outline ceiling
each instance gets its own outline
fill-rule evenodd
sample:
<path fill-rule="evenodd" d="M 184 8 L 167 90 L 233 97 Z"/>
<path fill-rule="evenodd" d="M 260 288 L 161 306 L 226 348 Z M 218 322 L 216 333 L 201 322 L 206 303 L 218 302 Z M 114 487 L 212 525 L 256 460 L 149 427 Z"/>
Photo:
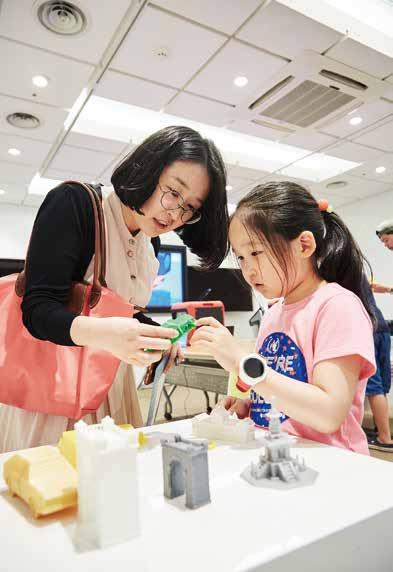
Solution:
<path fill-rule="evenodd" d="M 0 203 L 38 207 L 44 195 L 28 193 L 29 183 L 37 172 L 49 179 L 62 180 L 71 178 L 109 183 L 112 168 L 134 143 L 109 137 L 94 136 L 75 131 L 69 115 L 71 108 L 83 113 L 84 105 L 74 105 L 84 87 L 86 99 L 92 95 L 155 111 L 187 119 L 259 138 L 305 149 L 305 157 L 272 171 L 261 160 L 261 168 L 252 169 L 228 160 L 228 201 L 235 202 L 258 182 L 275 179 L 290 179 L 307 185 L 316 196 L 326 198 L 337 208 L 393 189 L 393 59 L 385 55 L 274 0 L 158 0 L 154 2 L 130 0 L 99 2 L 95 0 L 71 0 L 86 17 L 86 29 L 78 35 L 57 35 L 40 24 L 37 13 L 45 0 L 0 0 L 0 74 L 3 79 L 0 89 L 0 191 Z M 271 116 L 267 105 L 250 110 L 250 104 L 290 75 L 299 87 L 307 80 L 334 87 L 335 82 L 321 78 L 315 70 L 327 67 L 368 87 L 365 91 L 339 85 L 351 101 L 304 127 Z M 355 168 L 322 181 L 311 181 L 306 175 L 313 158 L 334 157 L 360 163 Z M 13 113 L 31 114 L 40 119 L 40 125 L 34 129 L 11 126 L 6 118 Z M 46 88 L 34 87 L 31 78 L 39 73 L 50 80 Z M 234 86 L 233 79 L 245 75 L 249 82 L 243 87 Z M 348 121 L 357 115 L 363 119 L 354 126 Z M 19 149 L 20 155 L 10 155 L 9 148 Z M 382 166 L 386 170 L 378 174 L 375 169 Z M 328 185 L 343 180 L 345 185 Z"/>

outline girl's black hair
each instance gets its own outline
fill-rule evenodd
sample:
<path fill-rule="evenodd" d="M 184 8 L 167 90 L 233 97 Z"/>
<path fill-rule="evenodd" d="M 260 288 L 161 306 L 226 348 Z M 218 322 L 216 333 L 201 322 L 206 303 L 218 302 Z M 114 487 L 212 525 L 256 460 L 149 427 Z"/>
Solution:
<path fill-rule="evenodd" d="M 288 279 L 289 242 L 295 239 L 304 231 L 312 231 L 316 244 L 316 250 L 313 259 L 314 269 L 326 282 L 336 282 L 345 288 L 355 293 L 361 300 L 374 323 L 374 313 L 363 291 L 362 283 L 366 265 L 371 268 L 345 223 L 335 212 L 321 211 L 315 198 L 303 186 L 287 181 L 279 181 L 259 185 L 241 199 L 233 216 L 238 216 L 250 233 L 262 240 L 268 247 Z"/>
<path fill-rule="evenodd" d="M 209 194 L 200 209 L 202 216 L 200 221 L 191 225 L 185 225 L 176 230 L 185 245 L 200 258 L 203 269 L 212 270 L 218 267 L 228 252 L 227 234 L 228 230 L 228 216 L 226 190 L 226 170 L 220 153 L 213 142 L 202 137 L 196 130 L 183 126 L 171 126 L 154 133 L 128 155 L 114 170 L 111 181 L 115 191 L 122 203 L 142 214 L 140 210 L 143 205 L 156 189 L 163 170 L 176 161 L 190 161 L 206 167 L 210 183 Z"/>

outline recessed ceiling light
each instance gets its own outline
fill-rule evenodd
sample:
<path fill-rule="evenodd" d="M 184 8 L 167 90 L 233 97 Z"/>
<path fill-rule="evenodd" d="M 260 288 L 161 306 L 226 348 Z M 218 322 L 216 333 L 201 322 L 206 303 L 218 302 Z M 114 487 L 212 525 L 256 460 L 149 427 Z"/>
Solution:
<path fill-rule="evenodd" d="M 0 195 L 4 195 L 5 194 L 5 190 L 4 189 L 0 189 Z"/>
<path fill-rule="evenodd" d="M 386 171 L 386 167 L 382 166 L 378 166 L 377 168 L 376 166 L 375 172 L 379 174 L 384 173 Z"/>
<path fill-rule="evenodd" d="M 237 87 L 243 87 L 248 84 L 248 78 L 244 76 L 239 76 L 235 78 L 233 82 Z"/>
<path fill-rule="evenodd" d="M 226 186 L 226 191 L 228 191 L 228 192 L 233 190 L 233 186 L 229 185 Z"/>
<path fill-rule="evenodd" d="M 36 87 L 43 88 L 47 86 L 49 82 L 48 78 L 42 75 L 37 75 L 32 78 L 32 82 Z"/>
<path fill-rule="evenodd" d="M 363 118 L 359 116 L 354 116 L 356 117 L 352 117 L 349 121 L 350 124 L 354 126 L 358 125 L 363 122 Z"/>
<path fill-rule="evenodd" d="M 18 156 L 22 153 L 21 152 L 19 149 L 15 148 L 9 148 L 8 151 L 9 154 L 14 156 Z"/>

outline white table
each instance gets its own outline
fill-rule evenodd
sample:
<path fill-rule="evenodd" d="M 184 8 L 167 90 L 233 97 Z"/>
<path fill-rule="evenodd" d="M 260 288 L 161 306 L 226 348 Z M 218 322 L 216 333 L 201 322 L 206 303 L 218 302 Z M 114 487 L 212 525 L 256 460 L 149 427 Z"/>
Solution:
<path fill-rule="evenodd" d="M 77 552 L 72 541 L 75 525 L 76 512 L 72 510 L 35 521 L 20 499 L 10 498 L 3 486 L 0 495 L 0 572 L 140 572 L 183 571 L 187 572 L 252 570 L 304 572 L 393 571 L 393 464 L 310 442 L 299 441 L 296 446 L 308 465 L 320 472 L 315 484 L 309 487 L 283 491 L 255 488 L 240 478 L 240 473 L 249 462 L 256 459 L 260 449 L 244 448 L 219 444 L 209 452 L 211 503 L 196 510 L 185 509 L 183 498 L 168 501 L 163 496 L 161 446 L 138 453 L 140 504 L 142 535 L 132 541 L 103 550 Z M 180 432 L 184 437 L 190 435 L 191 421 L 180 421 L 159 427 L 159 430 Z M 1 464 L 8 455 L 1 455 Z"/>

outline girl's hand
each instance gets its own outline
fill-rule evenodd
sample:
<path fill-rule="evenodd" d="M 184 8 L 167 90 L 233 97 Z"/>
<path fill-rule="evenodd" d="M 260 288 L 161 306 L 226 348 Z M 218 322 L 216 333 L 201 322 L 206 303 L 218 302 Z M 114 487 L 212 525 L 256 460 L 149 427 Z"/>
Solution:
<path fill-rule="evenodd" d="M 251 400 L 249 399 L 241 399 L 229 396 L 224 399 L 224 400 L 221 404 L 231 413 L 235 413 L 239 419 L 243 419 L 249 416 Z"/>
<path fill-rule="evenodd" d="M 170 356 L 167 365 L 165 366 L 164 373 L 165 374 L 174 366 L 172 365 L 177 365 L 183 361 L 184 361 L 184 355 L 181 348 L 180 344 L 176 343 L 171 346 L 170 351 L 169 350 Z"/>
<path fill-rule="evenodd" d="M 95 318 L 79 316 L 73 320 L 70 333 L 72 340 L 78 345 L 95 347 L 107 351 L 127 363 L 144 367 L 161 359 L 163 351 L 167 351 L 171 349 L 170 339 L 178 334 L 174 329 L 140 323 L 137 319 L 121 317 Z M 155 350 L 150 352 L 143 351 L 147 349 Z"/>
<path fill-rule="evenodd" d="M 191 346 L 197 346 L 198 350 L 201 349 L 212 355 L 219 364 L 226 370 L 230 372 L 238 372 L 239 363 L 241 358 L 248 353 L 240 350 L 238 345 L 233 337 L 225 326 L 212 317 L 206 317 L 195 321 L 198 328 L 193 335 L 191 339 Z"/>

